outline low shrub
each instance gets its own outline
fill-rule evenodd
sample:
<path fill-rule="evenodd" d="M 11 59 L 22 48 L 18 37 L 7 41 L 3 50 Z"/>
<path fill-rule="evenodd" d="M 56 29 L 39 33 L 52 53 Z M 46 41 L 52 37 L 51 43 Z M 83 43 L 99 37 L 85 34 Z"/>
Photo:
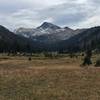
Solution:
<path fill-rule="evenodd" d="M 97 60 L 95 66 L 96 67 L 100 67 L 100 58 L 98 59 Z"/>
<path fill-rule="evenodd" d="M 30 57 L 27 59 L 30 61 L 33 59 Z"/>

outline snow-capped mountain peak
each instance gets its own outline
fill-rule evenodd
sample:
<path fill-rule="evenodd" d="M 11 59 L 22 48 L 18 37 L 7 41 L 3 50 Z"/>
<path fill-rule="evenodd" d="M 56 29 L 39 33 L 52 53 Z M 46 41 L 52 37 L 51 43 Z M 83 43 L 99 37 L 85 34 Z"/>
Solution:
<path fill-rule="evenodd" d="M 27 29 L 23 28 L 19 28 L 18 31 L 17 29 L 15 33 L 19 35 L 21 35 L 25 37 L 30 38 L 34 40 L 41 41 L 46 41 L 44 40 L 48 41 L 48 40 L 52 42 L 53 41 L 65 40 L 69 38 L 74 35 L 75 30 L 71 29 L 68 27 L 62 28 L 58 26 L 51 23 L 45 22 L 43 24 L 38 27 L 34 29 L 28 28 L 30 29 L 26 28 Z"/>

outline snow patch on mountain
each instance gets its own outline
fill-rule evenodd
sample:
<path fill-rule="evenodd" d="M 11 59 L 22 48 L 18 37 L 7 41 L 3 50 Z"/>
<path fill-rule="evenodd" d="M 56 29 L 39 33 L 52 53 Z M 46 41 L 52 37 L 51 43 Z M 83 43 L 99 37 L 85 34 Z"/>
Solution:
<path fill-rule="evenodd" d="M 57 41 L 69 39 L 69 38 L 82 31 L 83 30 L 75 30 L 71 29 L 68 27 L 62 28 L 58 26 L 51 23 L 45 22 L 43 24 L 36 28 L 20 28 L 16 30 L 15 31 L 16 34 L 29 38 L 33 39 L 35 41 L 42 41 L 44 40 L 49 41 L 47 40 L 52 41 Z"/>

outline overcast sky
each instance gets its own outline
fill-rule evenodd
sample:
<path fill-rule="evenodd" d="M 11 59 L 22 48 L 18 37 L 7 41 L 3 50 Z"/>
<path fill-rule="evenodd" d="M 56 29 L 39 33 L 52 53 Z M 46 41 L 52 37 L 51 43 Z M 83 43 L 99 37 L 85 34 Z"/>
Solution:
<path fill-rule="evenodd" d="M 23 27 L 33 28 L 38 26 L 44 22 L 51 22 L 58 25 L 64 27 L 62 26 L 67 26 L 73 28 L 82 28 L 96 26 L 100 25 L 100 0 L 0 0 L 0 24 L 3 25 L 12 30 L 16 28 Z"/>

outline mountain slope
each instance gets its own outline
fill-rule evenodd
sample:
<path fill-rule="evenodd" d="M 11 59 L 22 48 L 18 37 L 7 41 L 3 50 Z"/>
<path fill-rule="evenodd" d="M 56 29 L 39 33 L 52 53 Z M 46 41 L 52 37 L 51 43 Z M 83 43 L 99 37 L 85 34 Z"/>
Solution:
<path fill-rule="evenodd" d="M 64 49 L 66 48 L 66 49 L 70 51 L 70 50 L 75 51 L 83 50 L 90 49 L 98 49 L 96 48 L 100 49 L 100 26 L 96 27 L 94 27 L 86 30 L 82 32 L 81 33 L 74 36 L 67 40 L 60 42 L 60 46 L 61 45 L 63 46 L 60 48 Z"/>
<path fill-rule="evenodd" d="M 32 46 L 32 44 L 31 40 L 28 39 L 24 37 L 20 36 L 17 35 L 10 31 L 6 28 L 0 25 L 0 52 L 13 51 L 16 49 L 16 50 L 21 51 L 25 51 L 27 43 L 28 44 Z"/>
<path fill-rule="evenodd" d="M 50 43 L 55 42 L 65 40 L 69 38 L 74 35 L 74 34 L 73 30 L 69 29 L 71 30 L 61 29 L 59 29 L 53 32 L 51 33 L 53 34 L 46 34 L 39 36 L 35 36 L 32 38 L 36 41 L 45 42 L 50 42 L 48 43 L 52 42 Z"/>

